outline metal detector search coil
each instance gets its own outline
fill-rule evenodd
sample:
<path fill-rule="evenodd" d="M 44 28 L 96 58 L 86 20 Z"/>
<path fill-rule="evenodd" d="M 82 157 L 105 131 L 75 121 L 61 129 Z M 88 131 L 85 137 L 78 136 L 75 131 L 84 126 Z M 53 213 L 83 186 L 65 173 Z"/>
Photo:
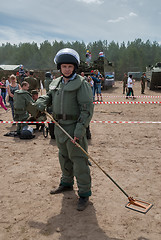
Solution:
<path fill-rule="evenodd" d="M 125 207 L 130 209 L 131 210 L 132 210 L 145 214 L 152 208 L 153 204 L 140 200 L 133 199 L 133 202 L 129 201 L 125 206 Z"/>

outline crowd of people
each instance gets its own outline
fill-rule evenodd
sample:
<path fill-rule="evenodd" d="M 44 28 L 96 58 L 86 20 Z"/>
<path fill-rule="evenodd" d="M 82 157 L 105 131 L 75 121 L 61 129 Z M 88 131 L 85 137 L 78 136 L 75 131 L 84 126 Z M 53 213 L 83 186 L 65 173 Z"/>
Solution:
<path fill-rule="evenodd" d="M 132 95 L 133 99 L 135 99 L 133 88 L 134 82 L 135 84 L 135 79 L 134 79 L 132 74 L 128 74 L 130 75 L 128 77 L 127 73 L 124 73 L 124 76 L 122 81 L 123 85 L 123 94 L 126 94 L 126 99 Z M 141 87 L 141 94 L 144 94 L 145 92 L 145 83 L 147 79 L 146 77 L 146 73 L 144 72 L 143 72 L 140 79 Z"/>
<path fill-rule="evenodd" d="M 104 78 L 99 71 L 100 70 L 95 69 L 97 70 L 92 70 L 90 75 L 86 76 L 85 75 L 83 71 L 81 74 L 81 76 L 84 77 L 85 77 L 85 78 L 90 85 L 92 90 L 93 96 L 93 101 L 103 101 L 102 96 L 102 90 L 101 92 L 102 87 L 102 83 L 104 80 Z M 95 99 L 95 96 L 97 96 L 97 99 Z"/>
<path fill-rule="evenodd" d="M 9 111 L 9 107 L 10 105 L 12 116 L 13 121 L 14 119 L 14 99 L 13 101 L 14 93 L 17 90 L 23 89 L 21 85 L 23 81 L 24 81 L 28 82 L 29 86 L 28 92 L 32 94 L 32 91 L 41 92 L 41 96 L 42 94 L 42 89 L 45 88 L 47 93 L 49 90 L 49 86 L 52 81 L 54 77 L 52 76 L 51 72 L 46 72 L 44 78 L 45 76 L 45 79 L 42 85 L 39 80 L 34 77 L 34 72 L 33 70 L 27 71 L 29 70 L 24 70 L 23 65 L 20 65 L 19 71 L 16 75 L 12 74 L 13 75 L 8 76 L 8 78 L 2 77 L 0 84 L 0 104 L 1 106 L 6 112 Z M 103 101 L 102 96 L 102 84 L 104 80 L 104 78 L 99 71 L 100 70 L 95 69 L 97 70 L 92 70 L 90 75 L 86 76 L 84 72 L 81 72 L 81 76 L 84 77 L 91 87 L 93 95 L 93 101 Z M 122 81 L 123 83 L 123 94 L 126 94 L 126 98 L 130 97 L 132 95 L 133 98 L 135 98 L 134 94 L 133 87 L 135 80 L 132 75 L 127 76 L 127 73 L 124 73 L 124 76 Z M 147 74 L 143 73 L 140 80 L 141 84 L 141 94 L 144 94 L 145 88 L 146 75 Z"/>

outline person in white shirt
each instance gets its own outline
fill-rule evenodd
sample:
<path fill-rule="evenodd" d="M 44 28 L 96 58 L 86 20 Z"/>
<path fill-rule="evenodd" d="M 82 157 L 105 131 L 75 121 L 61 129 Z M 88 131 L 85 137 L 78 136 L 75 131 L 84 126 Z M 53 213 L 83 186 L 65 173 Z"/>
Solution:
<path fill-rule="evenodd" d="M 127 100 L 129 95 L 130 96 L 132 94 L 134 100 L 134 94 L 132 86 L 133 86 L 133 82 L 132 75 L 129 75 L 127 82 L 127 87 L 128 89 L 126 97 Z"/>

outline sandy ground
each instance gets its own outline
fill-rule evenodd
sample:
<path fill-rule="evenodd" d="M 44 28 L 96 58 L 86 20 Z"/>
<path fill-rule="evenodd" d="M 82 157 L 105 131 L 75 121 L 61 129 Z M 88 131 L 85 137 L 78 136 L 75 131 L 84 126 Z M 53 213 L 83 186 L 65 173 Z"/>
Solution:
<path fill-rule="evenodd" d="M 17 138 L 2 136 L 7 132 L 11 130 L 15 130 L 15 126 L 8 124 L 0 124 L 0 146 L 1 150 L 0 161 L 0 240 L 71 240 L 119 240 L 123 239 L 130 240 L 161 240 L 161 234 L 161 148 L 161 124 L 120 124 L 115 124 L 91 123 L 91 128 L 92 138 L 89 142 L 89 153 L 108 174 L 115 179 L 120 186 L 131 196 L 155 204 L 147 214 L 142 214 L 125 208 L 125 205 L 128 201 L 127 197 L 108 179 L 98 167 L 93 164 L 91 168 L 92 182 L 92 190 L 93 194 L 90 199 L 90 203 L 87 209 L 82 212 L 77 212 L 76 207 L 78 198 L 77 193 L 77 185 L 75 183 L 73 192 L 52 196 L 49 193 L 52 188 L 58 186 L 61 173 L 58 161 L 58 150 L 55 141 L 49 137 L 45 139 L 40 131 L 36 133 L 36 137 L 32 140 L 21 140 Z M 133 105 L 96 105 L 94 115 L 92 120 L 131 121 L 161 121 L 161 104 L 135 104 Z M 104 101 L 134 101 L 119 97 L 113 96 L 123 96 L 122 91 L 122 84 L 118 81 L 113 88 L 103 92 Z M 6 113 L 0 107 L 0 119 L 5 120 L 11 120 L 11 112 Z M 145 96 L 161 96 L 161 90 L 149 91 L 146 87 Z M 137 98 L 135 101 L 161 101 L 161 98 Z M 138 81 L 134 86 L 135 95 L 140 96 L 140 84 Z"/>

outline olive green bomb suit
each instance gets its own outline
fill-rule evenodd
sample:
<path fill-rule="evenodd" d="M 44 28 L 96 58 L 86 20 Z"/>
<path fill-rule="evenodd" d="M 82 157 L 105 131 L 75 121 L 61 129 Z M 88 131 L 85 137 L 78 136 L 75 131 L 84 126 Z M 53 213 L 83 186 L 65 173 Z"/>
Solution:
<path fill-rule="evenodd" d="M 49 91 L 46 96 L 41 96 L 35 104 L 39 111 L 44 111 L 46 106 L 52 105 L 52 111 L 54 117 L 58 122 L 65 130 L 69 134 L 74 138 L 75 137 L 79 138 L 79 143 L 87 152 L 88 146 L 86 135 L 86 129 L 89 124 L 93 114 L 93 97 L 91 88 L 89 84 L 82 76 L 76 75 L 74 79 L 69 81 L 65 84 L 63 81 L 63 77 L 60 77 L 52 81 L 49 87 Z M 78 192 L 79 196 L 86 197 L 91 195 L 91 184 L 90 169 L 89 169 L 87 156 L 77 147 L 71 141 L 68 137 L 59 127 L 55 126 L 55 134 L 57 145 L 59 149 L 59 160 L 62 172 L 61 184 L 65 186 L 70 186 L 74 184 L 74 176 L 76 177 L 78 188 Z"/>
<path fill-rule="evenodd" d="M 15 113 L 14 120 L 17 121 L 27 121 L 29 114 L 27 110 L 27 107 L 29 104 L 34 102 L 31 95 L 28 91 L 24 90 L 16 90 L 14 94 L 14 109 Z M 28 124 L 23 123 L 19 123 L 17 126 L 17 132 L 19 135 L 23 127 L 27 125 Z"/>

